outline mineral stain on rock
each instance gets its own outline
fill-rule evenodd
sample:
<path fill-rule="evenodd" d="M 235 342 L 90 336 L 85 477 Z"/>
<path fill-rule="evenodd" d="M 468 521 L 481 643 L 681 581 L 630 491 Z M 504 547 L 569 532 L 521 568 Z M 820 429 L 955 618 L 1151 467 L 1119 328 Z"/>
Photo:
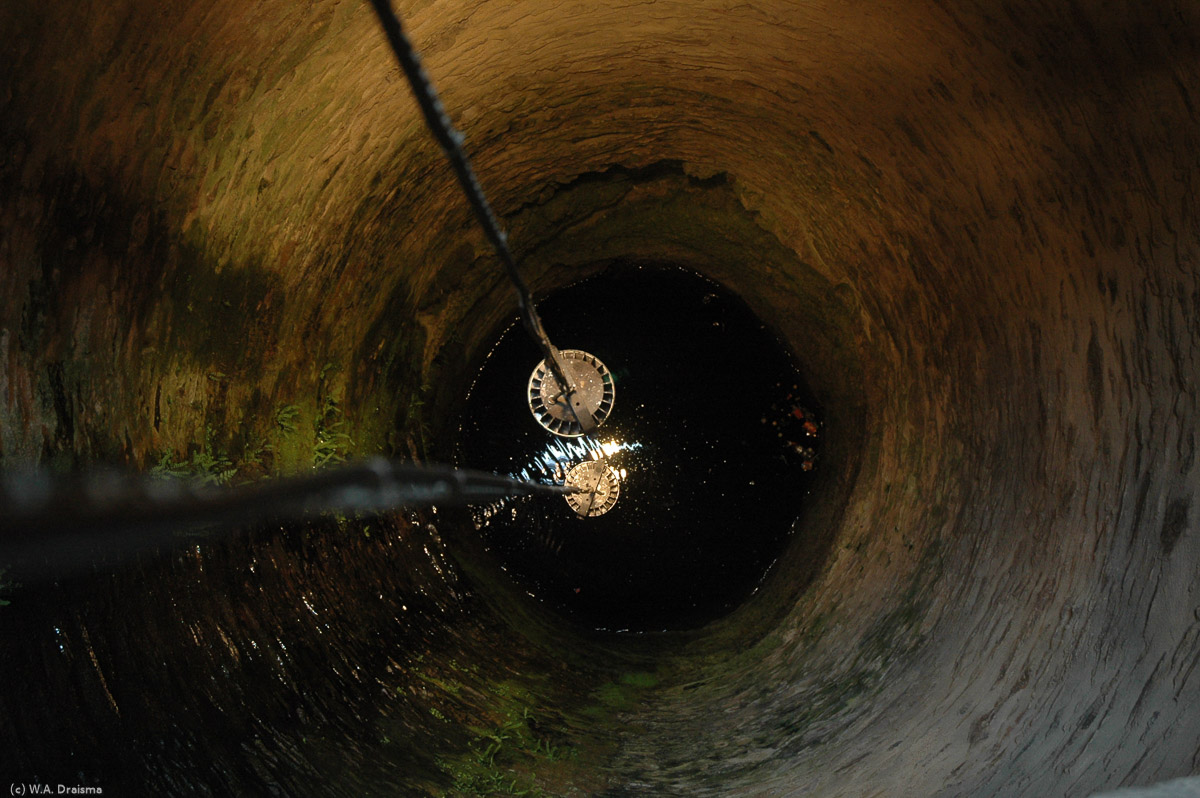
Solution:
<path fill-rule="evenodd" d="M 1096 325 L 1093 323 L 1087 349 L 1086 361 L 1087 365 L 1087 384 L 1093 413 L 1097 426 L 1101 423 L 1104 407 L 1104 387 L 1103 383 L 1104 367 L 1104 352 L 1098 341 Z"/>
<path fill-rule="evenodd" d="M 1174 498 L 1168 503 L 1164 517 L 1160 535 L 1163 551 L 1167 555 L 1171 554 L 1188 525 L 1188 517 L 1191 504 L 1190 497 Z"/>
<path fill-rule="evenodd" d="M 753 591 L 688 629 L 619 636 L 596 634 L 527 594 L 470 521 L 449 511 L 273 524 L 52 584 L 1 575 L 0 652 L 2 768 L 115 794 L 478 795 L 497 791 L 600 796 L 1084 795 L 1193 774 L 1200 727 L 1195 431 L 1200 424 L 1200 229 L 1198 225 L 1200 10 L 1193 1 L 1014 0 L 1000 5 L 908 0 L 890 5 L 707 0 L 563 4 L 438 0 L 401 8 L 539 301 L 622 262 L 672 263 L 725 287 L 795 355 L 825 427 L 809 495 L 791 496 L 798 525 Z M 360 3 L 231 0 L 70 4 L 8 0 L 0 15 L 0 465 L 234 470 L 244 479 L 370 453 L 450 461 L 472 378 L 515 308 L 511 292 L 400 78 L 370 9 Z M 721 520 L 728 540 L 752 540 L 774 510 L 764 502 Z"/>

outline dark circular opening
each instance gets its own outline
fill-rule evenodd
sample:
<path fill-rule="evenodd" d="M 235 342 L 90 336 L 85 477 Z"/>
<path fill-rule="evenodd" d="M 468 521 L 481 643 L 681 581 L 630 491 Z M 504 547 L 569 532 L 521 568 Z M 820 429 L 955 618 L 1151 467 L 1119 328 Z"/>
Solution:
<path fill-rule="evenodd" d="M 561 497 L 527 497 L 476 509 L 475 521 L 485 544 L 525 591 L 580 623 L 597 629 L 641 631 L 696 628 L 726 613 L 753 594 L 792 536 L 804 534 L 795 525 L 820 457 L 820 415 L 789 352 L 735 295 L 701 276 L 677 267 L 623 265 L 551 295 L 539 308 L 557 346 L 582 348 L 603 360 L 617 381 L 614 411 L 598 433 L 586 439 L 559 438 L 548 433 L 533 419 L 526 398 L 528 378 L 542 356 L 519 324 L 509 326 L 486 359 L 466 402 L 457 455 L 460 464 L 559 484 L 572 466 L 589 459 L 604 459 L 621 477 L 619 501 L 603 516 L 582 518 Z"/>

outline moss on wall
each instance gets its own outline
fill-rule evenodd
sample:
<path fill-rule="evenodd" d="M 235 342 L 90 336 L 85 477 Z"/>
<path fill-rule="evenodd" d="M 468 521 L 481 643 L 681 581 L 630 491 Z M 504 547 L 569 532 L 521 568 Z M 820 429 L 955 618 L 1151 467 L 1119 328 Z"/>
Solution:
<path fill-rule="evenodd" d="M 424 680 L 405 665 L 405 685 L 426 685 L 366 723 L 395 710 L 427 745 L 384 732 L 361 750 L 325 723 L 314 751 L 344 794 L 361 794 L 360 764 L 382 785 L 409 766 L 422 791 L 500 786 L 593 794 L 1074 794 L 1184 774 L 1195 753 L 1197 540 L 1194 522 L 1197 351 L 1196 114 L 1200 20 L 1186 3 L 1012 2 L 1003 7 L 911 0 L 875 7 L 665 0 L 571 7 L 457 0 L 402 8 L 537 293 L 549 292 L 623 259 L 681 263 L 731 287 L 791 346 L 828 413 L 827 471 L 802 524 L 834 547 L 828 560 L 793 546 L 749 604 L 712 628 L 680 637 L 595 640 L 565 630 L 509 586 L 461 524 L 438 520 L 470 588 L 435 580 L 424 587 L 452 633 L 426 654 Z M 435 148 L 424 133 L 366 6 L 342 3 L 157 4 L 135 0 L 79 8 L 23 1 L 0 8 L 7 49 L 0 80 L 0 464 L 117 462 L 231 479 L 379 452 L 424 457 L 445 454 L 465 384 L 515 305 Z M 128 588 L 118 581 L 87 599 L 99 642 L 71 626 L 77 671 L 54 671 L 59 642 L 45 631 L 47 679 L 30 687 L 80 699 L 98 729 L 113 729 L 110 706 L 164 702 L 167 688 L 124 661 L 121 632 L 102 637 L 104 610 Z M 354 590 L 373 633 L 395 620 L 369 600 L 396 570 L 449 574 L 438 552 L 355 526 L 352 545 L 323 539 L 321 563 L 268 597 L 290 618 L 297 593 Z M 248 784 L 315 790 L 289 749 L 294 738 L 259 733 L 251 749 L 220 752 Z M 192 598 L 237 633 L 226 642 L 200 617 L 215 674 L 276 623 L 251 590 L 229 607 Z M 197 560 L 165 593 L 228 588 Z M 363 628 L 352 614 L 330 621 L 329 660 Z M 360 696 L 357 676 L 309 681 L 314 693 Z M 267 694 L 252 722 L 286 727 Z M 137 623 L 171 625 L 151 607 L 129 602 Z M 353 643 L 374 667 L 385 643 Z M 31 742 L 2 727 L 32 769 Z M 220 683 L 229 701 L 245 700 L 234 676 Z M 237 556 L 275 550 L 270 539 L 252 541 Z M 579 759 L 556 760 L 545 746 L 577 749 Z M 308 644 L 326 632 L 305 628 L 288 641 Z M 71 750 L 100 750 L 104 742 L 71 738 Z M 492 655 L 510 672 L 482 673 Z"/>

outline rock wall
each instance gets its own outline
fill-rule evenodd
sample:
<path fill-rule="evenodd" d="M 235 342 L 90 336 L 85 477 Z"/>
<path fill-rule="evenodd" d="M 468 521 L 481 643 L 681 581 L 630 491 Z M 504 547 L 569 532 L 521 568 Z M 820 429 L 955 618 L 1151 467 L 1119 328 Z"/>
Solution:
<path fill-rule="evenodd" d="M 567 284 L 620 258 L 678 262 L 731 286 L 792 346 L 829 413 L 826 483 L 805 527 L 834 546 L 814 585 L 799 595 L 788 577 L 810 566 L 798 543 L 747 607 L 700 633 L 666 640 L 574 641 L 658 674 L 601 727 L 577 791 L 613 795 L 1077 795 L 1200 772 L 1200 550 L 1195 447 L 1200 301 L 1196 224 L 1200 18 L 1189 4 L 1078 1 L 821 3 L 681 1 L 545 4 L 438 0 L 401 8 L 537 293 Z M 367 5 L 346 2 L 157 4 L 135 0 L 75 8 L 21 1 L 0 10 L 7 54 L 0 69 L 0 359 L 0 464 L 118 461 L 140 466 L 219 452 L 251 473 L 309 465 L 336 423 L 354 443 L 338 453 L 442 454 L 467 380 L 515 302 L 420 121 Z M 544 623 L 487 575 L 487 559 L 462 536 L 457 556 L 518 633 Z"/>

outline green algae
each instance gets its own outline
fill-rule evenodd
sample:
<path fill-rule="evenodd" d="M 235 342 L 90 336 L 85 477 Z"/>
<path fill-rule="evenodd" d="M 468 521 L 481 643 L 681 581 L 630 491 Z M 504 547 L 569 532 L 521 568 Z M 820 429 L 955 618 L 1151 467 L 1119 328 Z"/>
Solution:
<path fill-rule="evenodd" d="M 620 675 L 617 679 L 603 683 L 592 692 L 593 703 L 582 711 L 584 715 L 595 720 L 610 719 L 616 713 L 632 712 L 643 705 L 649 691 L 659 684 L 659 678 L 654 674 L 646 672 L 631 672 Z"/>
<path fill-rule="evenodd" d="M 559 706 L 540 693 L 552 688 L 542 676 L 523 675 L 491 681 L 476 663 L 463 667 L 454 660 L 447 662 L 417 657 L 413 666 L 405 670 L 410 687 L 396 687 L 401 694 L 416 687 L 422 695 L 429 716 L 445 728 L 442 750 L 434 759 L 446 786 L 435 793 L 443 798 L 512 795 L 545 798 L 579 792 L 579 785 L 596 784 L 594 754 L 588 754 L 578 732 Z"/>

